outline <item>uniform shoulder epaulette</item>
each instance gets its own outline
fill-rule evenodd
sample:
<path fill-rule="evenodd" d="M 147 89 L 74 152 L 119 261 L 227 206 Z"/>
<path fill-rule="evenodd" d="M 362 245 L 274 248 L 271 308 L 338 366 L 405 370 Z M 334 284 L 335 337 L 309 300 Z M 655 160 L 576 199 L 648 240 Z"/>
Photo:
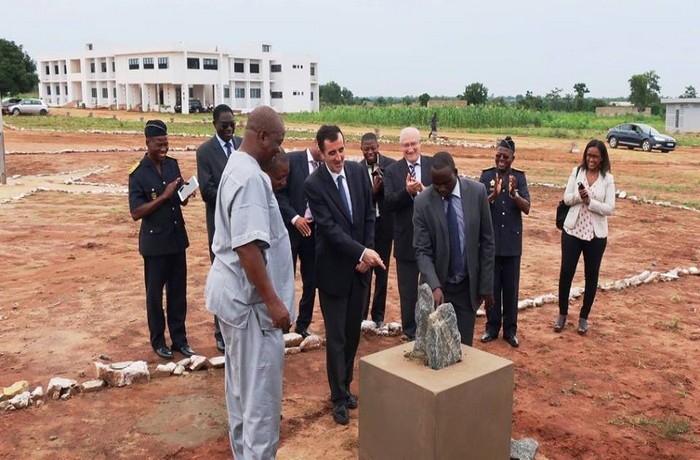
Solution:
<path fill-rule="evenodd" d="M 141 163 L 141 161 L 138 161 L 132 165 L 129 169 L 128 171 L 128 175 L 130 175 L 138 168 Z"/>
<path fill-rule="evenodd" d="M 512 170 L 519 173 L 525 173 L 523 172 L 525 171 L 521 170 L 514 168 L 511 167 Z"/>

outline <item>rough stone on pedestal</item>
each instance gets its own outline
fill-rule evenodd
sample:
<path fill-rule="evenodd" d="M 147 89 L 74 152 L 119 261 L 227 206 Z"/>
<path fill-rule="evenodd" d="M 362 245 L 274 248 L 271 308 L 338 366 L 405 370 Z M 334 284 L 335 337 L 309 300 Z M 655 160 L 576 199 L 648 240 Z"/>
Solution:
<path fill-rule="evenodd" d="M 416 336 L 412 356 L 418 359 L 427 355 L 426 345 L 426 339 L 428 324 L 428 317 L 434 310 L 434 299 L 430 288 L 426 283 L 419 285 L 415 310 L 416 326 Z"/>
<path fill-rule="evenodd" d="M 461 349 L 461 337 L 458 328 L 456 314 L 451 302 L 440 305 L 428 318 L 428 324 L 426 337 L 425 341 L 426 345 L 426 365 L 432 369 L 437 370 L 447 367 L 460 361 L 462 356 Z"/>

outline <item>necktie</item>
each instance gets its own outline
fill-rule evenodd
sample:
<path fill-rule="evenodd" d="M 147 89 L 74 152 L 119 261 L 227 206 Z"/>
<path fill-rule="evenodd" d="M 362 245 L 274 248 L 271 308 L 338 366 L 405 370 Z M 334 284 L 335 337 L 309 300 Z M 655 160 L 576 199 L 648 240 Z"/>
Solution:
<path fill-rule="evenodd" d="M 316 171 L 319 166 L 319 164 L 320 162 L 311 160 L 313 161 L 310 161 L 312 168 L 312 172 Z"/>
<path fill-rule="evenodd" d="M 232 146 L 230 141 L 227 141 L 225 144 L 226 153 L 226 157 L 229 158 L 231 154 L 232 150 Z"/>
<path fill-rule="evenodd" d="M 462 253 L 459 234 L 459 226 L 457 217 L 454 208 L 458 203 L 459 200 L 454 199 L 454 195 L 450 195 L 445 198 L 448 202 L 447 207 L 447 220 L 450 245 L 450 252 L 448 273 L 448 277 L 452 278 L 463 272 L 463 264 Z"/>
<path fill-rule="evenodd" d="M 352 217 L 351 207 L 350 206 L 343 184 L 343 179 L 344 179 L 342 175 L 339 175 L 336 179 L 341 198 L 349 216 Z"/>
<path fill-rule="evenodd" d="M 409 172 L 410 176 L 414 179 L 416 178 L 415 166 L 416 165 L 408 163 Z"/>

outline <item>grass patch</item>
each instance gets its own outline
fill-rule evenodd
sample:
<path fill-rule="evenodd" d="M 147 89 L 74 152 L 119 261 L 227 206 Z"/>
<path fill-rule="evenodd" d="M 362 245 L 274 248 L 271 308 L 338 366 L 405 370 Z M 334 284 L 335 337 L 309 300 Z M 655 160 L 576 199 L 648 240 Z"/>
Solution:
<path fill-rule="evenodd" d="M 672 303 L 677 304 L 682 302 L 682 297 L 678 294 L 674 294 L 669 299 Z"/>
<path fill-rule="evenodd" d="M 691 426 L 690 419 L 686 417 L 678 417 L 674 415 L 670 415 L 664 419 L 658 419 L 642 415 L 638 416 L 625 416 L 618 418 L 614 418 L 609 423 L 616 426 L 628 425 L 637 428 L 641 428 L 648 432 L 655 434 L 664 439 L 673 440 L 682 440 L 685 434 L 691 433 Z"/>

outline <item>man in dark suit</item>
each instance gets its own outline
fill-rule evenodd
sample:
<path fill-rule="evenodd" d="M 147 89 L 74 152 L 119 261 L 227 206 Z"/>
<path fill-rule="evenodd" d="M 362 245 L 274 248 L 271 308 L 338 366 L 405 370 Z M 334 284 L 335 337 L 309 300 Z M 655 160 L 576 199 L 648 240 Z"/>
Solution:
<path fill-rule="evenodd" d="M 231 108 L 224 104 L 216 106 L 213 112 L 213 122 L 216 132 L 214 136 L 199 146 L 196 152 L 197 174 L 202 198 L 205 203 L 209 253 L 211 262 L 215 259 L 211 248 L 215 229 L 214 218 L 217 193 L 222 173 L 233 150 L 237 150 L 241 142 L 241 138 L 234 136 L 235 128 L 234 114 Z M 216 348 L 223 353 L 225 347 L 221 333 L 218 319 L 215 315 L 214 319 Z"/>
<path fill-rule="evenodd" d="M 377 138 L 374 133 L 368 132 L 361 139 L 361 149 L 364 159 L 360 162 L 366 169 L 371 181 L 373 203 L 376 210 L 375 233 L 375 249 L 385 263 L 387 269 L 375 268 L 370 269 L 370 286 L 373 273 L 375 280 L 374 296 L 372 301 L 371 318 L 379 328 L 384 324 L 389 263 L 393 239 L 393 219 L 390 213 L 386 212 L 384 201 L 384 187 L 383 180 L 386 169 L 396 161 L 379 153 Z M 364 320 L 368 317 L 371 297 L 370 293 L 371 289 L 367 289 L 367 295 L 365 301 L 363 315 Z"/>
<path fill-rule="evenodd" d="M 308 176 L 317 169 L 321 162 L 321 152 L 318 146 L 311 146 L 305 150 L 288 153 L 289 165 L 289 172 L 287 179 L 286 186 L 277 191 L 276 195 L 281 213 L 289 234 L 295 270 L 299 258 L 302 283 L 302 294 L 299 304 L 299 311 L 294 330 L 305 338 L 310 334 L 308 329 L 312 320 L 316 287 L 314 270 L 315 260 L 315 239 L 314 220 L 304 195 L 304 183 Z"/>
<path fill-rule="evenodd" d="M 503 328 L 503 338 L 513 347 L 519 347 L 517 335 L 518 298 L 523 229 L 522 214 L 528 215 L 530 210 L 530 199 L 525 172 L 512 168 L 515 152 L 515 142 L 508 136 L 504 139 L 499 141 L 495 157 L 496 166 L 482 171 L 480 182 L 487 188 L 495 239 L 496 250 L 494 280 L 495 306 L 487 312 L 486 330 L 480 341 L 487 343 L 497 338 L 502 324 Z"/>
<path fill-rule="evenodd" d="M 415 317 L 415 306 L 417 299 L 418 278 L 419 274 L 413 244 L 413 228 L 412 219 L 415 199 L 424 188 L 431 184 L 430 170 L 432 158 L 420 154 L 420 133 L 416 128 L 408 127 L 401 131 L 399 140 L 403 153 L 403 158 L 387 168 L 384 177 L 384 205 L 386 212 L 392 213 L 394 218 L 394 256 L 396 260 L 396 268 L 400 299 L 402 327 L 406 337 L 412 341 L 415 337 L 416 326 Z"/>
<path fill-rule="evenodd" d="M 356 397 L 350 393 L 350 385 L 353 378 L 354 359 L 359 342 L 363 303 L 368 285 L 369 269 L 376 266 L 385 267 L 378 253 L 372 249 L 374 237 L 375 211 L 372 202 L 369 178 L 364 169 L 359 163 L 344 161 L 344 141 L 342 133 L 337 126 L 324 125 L 318 130 L 316 138 L 322 154 L 323 164 L 305 181 L 304 190 L 316 225 L 316 278 L 326 333 L 326 348 L 327 372 L 333 403 L 333 418 L 339 424 L 349 424 L 348 408 L 353 409 L 358 405 Z"/>
<path fill-rule="evenodd" d="M 430 173 L 433 184 L 416 198 L 413 219 L 416 257 L 422 280 L 432 289 L 436 306 L 450 301 L 455 310 L 462 343 L 471 346 L 477 309 L 482 300 L 487 310 L 493 305 L 493 278 L 495 246 L 490 213 L 485 186 L 475 181 L 459 177 L 452 156 L 447 152 L 439 152 L 434 156 Z"/>

